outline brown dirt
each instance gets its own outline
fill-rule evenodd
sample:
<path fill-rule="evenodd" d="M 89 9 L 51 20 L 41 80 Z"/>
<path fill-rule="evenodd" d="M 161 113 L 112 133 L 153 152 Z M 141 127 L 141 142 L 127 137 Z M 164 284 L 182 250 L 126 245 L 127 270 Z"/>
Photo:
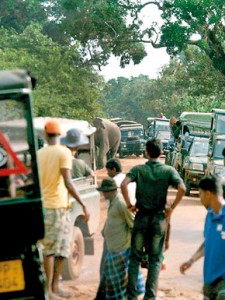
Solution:
<path fill-rule="evenodd" d="M 199 262 L 195 263 L 185 276 L 179 272 L 179 267 L 181 263 L 189 259 L 202 242 L 204 219 L 206 212 L 199 200 L 197 191 L 189 197 L 184 197 L 172 215 L 171 226 L 171 230 L 170 247 L 165 254 L 166 260 L 166 270 L 161 271 L 159 282 L 159 289 L 157 299 L 173 299 L 184 300 L 182 299 L 195 300 L 202 299 L 201 289 L 202 285 L 202 258 Z M 68 290 L 75 293 L 75 297 L 69 299 L 74 300 L 90 300 L 94 299 L 99 281 L 99 266 L 101 257 L 103 240 L 101 235 L 101 231 L 106 217 L 106 202 L 101 198 L 101 220 L 99 229 L 95 236 L 95 256 L 85 256 L 85 260 L 81 275 L 77 280 L 63 282 L 63 287 Z M 134 155 L 121 160 L 122 166 L 125 173 L 133 166 L 139 164 L 143 164 L 146 160 L 143 158 L 136 158 Z M 98 183 L 107 176 L 106 169 L 97 171 Z M 173 199 L 175 194 L 175 190 L 171 189 L 168 194 L 168 199 Z M 143 269 L 143 274 L 146 275 L 146 270 Z"/>

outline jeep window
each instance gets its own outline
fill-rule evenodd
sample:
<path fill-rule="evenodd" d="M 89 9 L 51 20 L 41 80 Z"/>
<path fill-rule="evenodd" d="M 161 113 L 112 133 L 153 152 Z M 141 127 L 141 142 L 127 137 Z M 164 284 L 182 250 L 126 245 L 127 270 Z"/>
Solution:
<path fill-rule="evenodd" d="M 208 152 L 209 145 L 208 141 L 201 141 L 195 142 L 195 140 L 191 146 L 190 152 L 190 156 L 198 157 L 207 156 Z"/>
<path fill-rule="evenodd" d="M 220 134 L 221 134 L 225 133 L 225 115 L 223 114 L 218 114 L 217 118 L 216 127 L 216 132 Z"/>
<path fill-rule="evenodd" d="M 222 154 L 222 152 L 225 147 L 225 140 L 217 140 L 214 148 L 213 157 L 215 159 L 222 159 L 224 158 Z"/>
<path fill-rule="evenodd" d="M 5 176 L 4 179 L 7 185 L 4 186 L 5 192 L 5 195 L 8 195 L 6 190 L 10 191 L 8 196 L 12 198 L 23 197 L 25 196 L 26 186 L 27 186 L 33 183 L 32 156 L 32 151 L 28 142 L 28 136 L 26 119 L 25 118 L 26 114 L 26 110 L 24 102 L 17 100 L 10 99 L 6 100 L 1 100 L 1 108 L 2 112 L 0 120 L 0 128 L 2 137 L 0 143 L 0 166 L 1 172 L 15 172 Z M 7 151 L 6 147 L 11 147 Z M 4 191 L 2 191 L 2 196 L 4 193 Z M 3 179 L 1 176 L 0 179 Z"/>

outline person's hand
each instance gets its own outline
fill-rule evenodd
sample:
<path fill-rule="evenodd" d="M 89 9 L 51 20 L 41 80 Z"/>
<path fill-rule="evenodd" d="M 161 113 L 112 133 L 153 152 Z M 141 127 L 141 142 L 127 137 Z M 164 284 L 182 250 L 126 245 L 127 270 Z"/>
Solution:
<path fill-rule="evenodd" d="M 84 215 L 85 219 L 84 220 L 86 224 L 88 222 L 90 218 L 90 214 L 87 210 L 85 206 L 83 207 Z"/>
<path fill-rule="evenodd" d="M 169 223 L 171 215 L 173 211 L 174 210 L 170 207 L 171 208 L 166 208 L 165 213 L 166 218 L 166 222 Z"/>
<path fill-rule="evenodd" d="M 180 266 L 180 272 L 183 274 L 185 274 L 186 270 L 190 268 L 192 266 L 193 262 L 194 261 L 190 260 L 184 263 Z"/>
<path fill-rule="evenodd" d="M 128 207 L 127 205 L 128 210 L 133 213 L 136 213 L 138 209 L 137 208 L 137 207 L 133 205 L 129 205 Z"/>

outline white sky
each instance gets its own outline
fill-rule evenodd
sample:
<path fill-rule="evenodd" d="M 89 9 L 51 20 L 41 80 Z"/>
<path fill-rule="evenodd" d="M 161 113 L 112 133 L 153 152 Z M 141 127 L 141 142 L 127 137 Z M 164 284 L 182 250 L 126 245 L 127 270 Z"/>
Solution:
<path fill-rule="evenodd" d="M 140 74 L 147 75 L 151 78 L 157 78 L 157 76 L 162 66 L 169 63 L 169 56 L 164 48 L 159 49 L 155 49 L 151 46 L 147 44 L 146 49 L 146 50 L 148 54 L 143 60 L 140 64 L 136 65 L 132 64 L 128 65 L 124 68 L 119 67 L 119 59 L 115 57 L 111 57 L 107 66 L 103 67 L 102 66 L 102 71 L 100 73 L 105 79 L 107 81 L 110 79 L 119 77 L 120 76 L 129 78 L 133 76 L 134 77 L 136 77 L 140 75 Z"/>
<path fill-rule="evenodd" d="M 134 77 L 141 75 L 139 74 L 147 75 L 151 78 L 156 78 L 159 72 L 163 65 L 168 64 L 170 59 L 168 54 L 166 52 L 165 48 L 155 49 L 149 44 L 145 44 L 145 49 L 148 54 L 139 65 L 135 65 L 131 63 L 124 68 L 119 67 L 119 58 L 111 57 L 107 66 L 103 67 L 100 73 L 105 79 L 107 81 L 110 79 L 119 77 L 120 76 L 129 78 L 133 76 Z M 157 21 L 161 26 L 162 20 L 160 14 L 157 8 L 153 5 L 149 5 L 142 14 L 142 19 L 146 27 L 154 21 Z M 141 1 L 146 2 L 145 0 Z"/>

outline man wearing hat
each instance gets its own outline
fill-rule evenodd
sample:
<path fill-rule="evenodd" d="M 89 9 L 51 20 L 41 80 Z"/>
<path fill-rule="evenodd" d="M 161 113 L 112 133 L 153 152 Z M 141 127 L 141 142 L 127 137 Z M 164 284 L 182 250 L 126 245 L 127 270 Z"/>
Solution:
<path fill-rule="evenodd" d="M 89 142 L 88 138 L 78 129 L 71 129 L 67 132 L 66 136 L 61 138 L 61 144 L 65 145 L 71 150 L 73 158 L 72 165 L 72 178 L 86 177 L 89 176 L 94 177 L 94 173 L 92 169 L 87 165 L 85 161 L 76 157 L 77 151 L 79 147 L 80 146 L 87 145 Z"/>
<path fill-rule="evenodd" d="M 45 236 L 43 240 L 43 246 L 44 264 L 47 280 L 47 287 L 50 300 L 55 300 L 62 299 L 59 297 L 68 298 L 72 295 L 59 288 L 59 277 L 61 273 L 62 266 L 64 259 L 68 257 L 70 253 L 70 226 L 69 197 L 70 193 L 82 207 L 86 221 L 89 219 L 89 215 L 76 190 L 71 180 L 72 158 L 71 151 L 60 144 L 60 135 L 61 133 L 59 123 L 54 120 L 49 120 L 45 125 L 46 139 L 49 145 L 39 150 L 38 151 L 38 158 L 41 184 L 43 199 L 43 205 L 45 209 Z"/>
<path fill-rule="evenodd" d="M 98 292 L 96 299 L 102 300 L 107 299 L 126 299 L 127 272 L 129 255 L 130 253 L 131 229 L 133 226 L 134 215 L 128 210 L 122 195 L 117 190 L 117 185 L 114 179 L 110 177 L 103 179 L 101 185 L 96 189 L 102 192 L 105 199 L 109 201 L 108 214 L 102 233 L 106 243 L 107 250 L 104 267 L 104 271 L 101 279 L 105 284 L 105 293 L 99 294 Z M 139 284 L 139 292 L 140 294 L 144 292 L 143 279 L 140 273 Z"/>

